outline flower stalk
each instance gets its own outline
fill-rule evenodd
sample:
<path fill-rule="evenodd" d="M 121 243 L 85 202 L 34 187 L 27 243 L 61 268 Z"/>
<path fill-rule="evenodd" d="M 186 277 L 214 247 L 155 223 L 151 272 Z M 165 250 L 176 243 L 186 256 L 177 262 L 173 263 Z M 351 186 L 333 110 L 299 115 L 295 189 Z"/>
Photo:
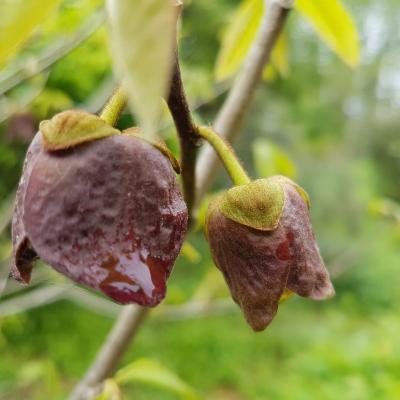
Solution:
<path fill-rule="evenodd" d="M 206 126 L 202 126 L 197 129 L 199 135 L 209 143 L 214 149 L 220 158 L 234 185 L 241 185 L 249 183 L 250 179 L 240 162 L 231 146 L 220 136 L 211 128 Z"/>
<path fill-rule="evenodd" d="M 115 91 L 106 104 L 100 114 L 100 118 L 104 120 L 108 124 L 114 127 L 127 104 L 127 97 L 122 87 L 118 87 Z"/>

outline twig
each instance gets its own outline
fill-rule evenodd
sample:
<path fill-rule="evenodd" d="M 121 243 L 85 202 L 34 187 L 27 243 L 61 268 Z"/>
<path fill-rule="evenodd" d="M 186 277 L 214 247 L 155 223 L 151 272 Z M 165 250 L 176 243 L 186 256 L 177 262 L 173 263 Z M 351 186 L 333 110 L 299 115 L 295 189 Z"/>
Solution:
<path fill-rule="evenodd" d="M 248 109 L 249 104 L 276 39 L 282 29 L 289 10 L 292 4 L 292 0 L 275 0 L 268 4 L 268 10 L 264 18 L 258 35 L 245 62 L 242 70 L 235 82 L 217 118 L 215 130 L 226 138 L 231 139 L 238 130 L 240 126 L 245 113 Z M 144 319 L 149 310 L 133 306 L 126 306 L 121 312 L 110 334 L 106 339 L 98 355 L 82 381 L 78 385 L 69 400 L 84 400 L 90 386 L 95 386 L 113 373 L 118 363 Z M 209 152 L 203 154 L 199 164 L 197 177 L 198 181 L 198 200 L 202 197 L 209 186 L 213 174 L 218 166 L 216 156 Z"/>
<path fill-rule="evenodd" d="M 198 136 L 196 127 L 192 119 L 191 114 L 185 93 L 180 70 L 178 55 L 176 53 L 174 68 L 171 83 L 170 91 L 167 102 L 174 121 L 175 125 L 180 141 L 182 178 L 184 193 L 184 197 L 190 214 L 194 204 L 195 198 L 195 171 L 197 154 L 200 143 L 200 137 Z"/>
<path fill-rule="evenodd" d="M 269 2 L 257 36 L 241 69 L 221 109 L 216 118 L 214 125 L 214 130 L 229 142 L 233 140 L 240 130 L 245 115 L 248 111 L 258 83 L 262 76 L 262 72 L 269 59 L 271 52 L 284 25 L 289 11 L 292 6 L 292 0 L 274 0 Z M 216 171 L 218 168 L 218 157 L 209 145 L 206 145 L 198 158 L 197 167 L 197 191 L 196 198 L 197 203 L 209 189 L 216 175 Z"/>
<path fill-rule="evenodd" d="M 124 307 L 117 319 L 111 331 L 93 362 L 92 366 L 82 380 L 76 387 L 69 400 L 77 400 L 86 399 L 91 392 L 91 388 L 96 386 L 108 377 L 113 373 L 132 339 L 136 334 L 150 309 L 133 305 L 129 305 Z"/>

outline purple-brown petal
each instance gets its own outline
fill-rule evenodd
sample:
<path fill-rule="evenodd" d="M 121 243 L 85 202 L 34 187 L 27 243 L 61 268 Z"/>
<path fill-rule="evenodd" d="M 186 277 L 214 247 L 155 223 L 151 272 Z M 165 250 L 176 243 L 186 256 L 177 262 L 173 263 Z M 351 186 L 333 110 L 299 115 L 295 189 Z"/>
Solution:
<path fill-rule="evenodd" d="M 284 291 L 289 272 L 289 259 L 288 244 L 283 230 L 280 226 L 273 232 L 260 231 L 237 223 L 225 217 L 216 207 L 208 216 L 207 230 L 212 256 L 216 265 L 222 272 L 229 288 L 233 299 L 241 308 L 249 325 L 256 331 L 261 331 L 267 327 L 276 314 L 280 299 Z"/>
<path fill-rule="evenodd" d="M 291 184 L 284 185 L 285 197 L 285 205 L 280 224 L 285 230 L 290 243 L 291 262 L 287 288 L 299 295 L 305 297 L 309 297 L 316 300 L 321 300 L 334 296 L 334 289 L 319 251 L 312 228 L 310 220 L 308 207 L 299 193 Z"/>
<path fill-rule="evenodd" d="M 210 204 L 206 223 L 206 233 L 215 264 L 222 271 L 233 298 L 243 310 L 247 321 L 255 330 L 263 330 L 275 316 L 281 297 L 286 289 L 302 296 L 318 300 L 330 297 L 335 293 L 327 271 L 322 260 L 312 229 L 306 199 L 299 187 L 286 178 L 276 177 L 277 181 L 281 184 L 284 192 L 284 202 L 282 212 L 276 228 L 270 231 L 255 229 L 233 220 L 220 211 L 221 197 Z"/>
<path fill-rule="evenodd" d="M 13 261 L 11 269 L 11 274 L 13 278 L 23 283 L 29 284 L 30 280 L 33 262 L 37 259 L 37 255 L 35 251 L 32 247 L 29 239 L 26 233 L 23 221 L 23 207 L 27 182 L 29 179 L 34 161 L 41 152 L 41 147 L 40 136 L 36 135 L 32 141 L 28 149 L 24 163 L 22 175 L 16 195 L 12 225 L 13 255 Z"/>
<path fill-rule="evenodd" d="M 22 176 L 23 200 L 18 209 L 23 209 L 22 222 L 31 246 L 40 258 L 75 281 L 101 291 L 120 303 L 135 303 L 154 307 L 165 297 L 166 282 L 184 239 L 187 227 L 187 210 L 169 160 L 155 148 L 141 139 L 125 135 L 115 135 L 110 137 L 81 145 L 69 150 L 47 152 L 41 148 L 40 153 L 29 165 L 29 177 Z"/>

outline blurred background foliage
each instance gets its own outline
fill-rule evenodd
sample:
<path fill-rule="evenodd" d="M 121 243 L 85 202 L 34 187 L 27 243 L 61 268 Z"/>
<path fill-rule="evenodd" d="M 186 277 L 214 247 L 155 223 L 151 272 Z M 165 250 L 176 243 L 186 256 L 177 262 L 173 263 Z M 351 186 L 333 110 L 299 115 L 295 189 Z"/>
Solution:
<path fill-rule="evenodd" d="M 321 304 L 294 297 L 282 306 L 277 318 L 265 332 L 254 335 L 230 300 L 219 273 L 213 266 L 201 229 L 202 206 L 200 210 L 198 229 L 190 235 L 170 280 L 167 299 L 143 327 L 124 359 L 125 367 L 108 383 L 103 398 L 119 398 L 118 382 L 126 398 L 144 399 L 205 398 L 213 400 L 272 399 L 400 399 L 400 319 L 398 311 L 400 304 L 400 137 L 398 133 L 400 100 L 399 8 L 396 0 L 346 0 L 345 4 L 355 21 L 360 39 L 360 59 L 357 67 L 357 49 L 332 42 L 324 26 L 317 36 L 304 10 L 295 10 L 290 17 L 280 49 L 266 75 L 268 81 L 262 84 L 235 148 L 254 177 L 281 173 L 295 178 L 306 188 L 312 199 L 312 217 L 320 247 L 333 278 L 337 293 L 335 299 Z M 0 301 L 0 399 L 64 399 L 76 380 L 83 374 L 111 326 L 119 306 L 71 284 L 44 265 L 36 265 L 32 286 L 25 288 L 7 280 L 10 249 L 9 218 L 26 148 L 37 128 L 39 121 L 67 108 L 78 107 L 95 112 L 99 110 L 114 86 L 101 0 L 64 0 L 53 4 L 44 24 L 0 69 L 0 250 L 2 295 Z M 198 121 L 211 122 L 222 100 L 235 67 L 221 68 L 221 62 L 233 21 L 238 21 L 238 10 L 257 6 L 257 1 L 219 0 L 195 0 L 187 2 L 183 17 L 180 45 L 185 84 Z M 166 113 L 163 133 L 172 150 L 177 151 L 177 141 Z M 214 188 L 215 193 L 230 184 L 222 171 Z M 340 43 L 352 42 L 350 28 L 340 27 L 346 33 Z M 120 121 L 122 127 L 135 122 L 127 112 Z"/>

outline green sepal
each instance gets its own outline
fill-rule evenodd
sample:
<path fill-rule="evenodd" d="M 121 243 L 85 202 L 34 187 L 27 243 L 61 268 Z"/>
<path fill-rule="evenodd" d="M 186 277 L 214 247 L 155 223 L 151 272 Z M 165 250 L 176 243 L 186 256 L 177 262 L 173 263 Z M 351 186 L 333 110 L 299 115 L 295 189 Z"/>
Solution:
<path fill-rule="evenodd" d="M 143 140 L 147 142 L 153 146 L 157 149 L 168 158 L 174 170 L 178 174 L 180 174 L 181 168 L 179 163 L 172 153 L 168 148 L 165 142 L 159 137 L 151 139 L 143 135 L 140 129 L 136 127 L 132 127 L 122 131 L 122 134 L 134 136 Z"/>
<path fill-rule="evenodd" d="M 280 175 L 277 175 L 270 178 L 282 183 L 283 184 L 289 184 L 294 187 L 303 199 L 308 207 L 310 210 L 311 204 L 310 198 L 307 192 L 299 185 L 288 177 Z"/>
<path fill-rule="evenodd" d="M 86 112 L 78 110 L 68 110 L 55 115 L 52 119 L 43 121 L 40 124 L 39 129 L 42 135 L 44 148 L 49 151 L 61 150 L 70 148 L 83 143 L 110 136 L 116 134 L 120 134 L 120 131 L 107 124 L 106 122 L 96 115 Z"/>
<path fill-rule="evenodd" d="M 226 217 L 240 224 L 256 229 L 264 231 L 270 231 L 277 228 L 284 206 L 285 194 L 281 182 L 273 177 L 266 179 L 259 179 L 246 184 L 233 187 L 223 194 L 218 202 L 220 212 Z"/>

